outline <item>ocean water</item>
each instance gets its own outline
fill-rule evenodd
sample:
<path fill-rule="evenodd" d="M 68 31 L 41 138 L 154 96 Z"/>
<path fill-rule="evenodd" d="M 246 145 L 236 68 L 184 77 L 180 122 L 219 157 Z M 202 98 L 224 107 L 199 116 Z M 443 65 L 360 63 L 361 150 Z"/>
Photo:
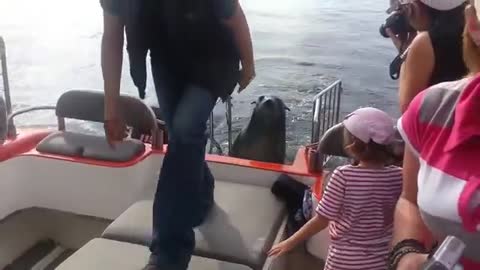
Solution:
<path fill-rule="evenodd" d="M 243 93 L 233 95 L 233 129 L 236 134 L 248 121 L 253 107 L 250 103 L 261 95 L 274 95 L 283 99 L 291 111 L 287 113 L 287 135 L 288 157 L 292 157 L 299 145 L 308 144 L 310 140 L 312 97 L 323 88 L 338 79 L 342 79 L 344 90 L 341 111 L 345 114 L 361 106 L 375 106 L 388 112 L 394 117 L 398 117 L 397 83 L 388 77 L 388 65 L 396 54 L 392 43 L 378 34 L 379 25 L 385 20 L 388 0 L 339 1 L 333 0 L 241 0 L 251 28 L 255 52 L 257 77 Z M 60 94 L 69 89 L 102 89 L 102 79 L 100 65 L 100 46 L 102 31 L 102 11 L 97 0 L 0 0 L 0 34 L 6 39 L 10 84 L 14 109 L 40 105 L 54 105 Z M 40 112 L 17 118 L 17 124 L 21 126 L 55 125 L 56 121 L 52 112 Z M 214 112 L 216 138 L 226 147 L 226 127 L 224 106 L 220 103 Z M 136 95 L 136 91 L 128 74 L 127 59 L 125 59 L 121 92 Z M 90 123 L 78 123 L 74 121 L 66 124 L 91 132 L 101 132 L 101 126 Z M 157 104 L 151 79 L 148 86 L 147 103 Z"/>

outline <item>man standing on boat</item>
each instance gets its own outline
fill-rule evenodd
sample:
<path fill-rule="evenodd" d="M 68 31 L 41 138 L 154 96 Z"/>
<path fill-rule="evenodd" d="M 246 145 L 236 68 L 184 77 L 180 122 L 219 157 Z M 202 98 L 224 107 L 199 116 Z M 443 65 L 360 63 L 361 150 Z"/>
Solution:
<path fill-rule="evenodd" d="M 150 51 L 152 72 L 159 104 L 169 132 L 169 143 L 160 174 L 153 209 L 153 238 L 150 248 L 152 252 L 149 263 L 145 269 L 180 270 L 187 269 L 195 244 L 194 228 L 202 223 L 213 204 L 214 179 L 205 161 L 206 124 L 218 98 L 225 100 L 232 92 L 238 82 L 240 92 L 253 80 L 255 73 L 252 45 L 248 25 L 242 9 L 237 0 L 100 0 L 104 11 L 104 30 L 102 42 L 102 65 L 105 94 L 105 133 L 110 144 L 123 139 L 125 135 L 125 125 L 120 116 L 118 105 L 123 54 L 124 34 L 125 30 L 130 61 L 130 72 L 142 98 L 144 94 L 146 77 L 145 58 Z M 238 69 L 241 61 L 242 70 Z"/>

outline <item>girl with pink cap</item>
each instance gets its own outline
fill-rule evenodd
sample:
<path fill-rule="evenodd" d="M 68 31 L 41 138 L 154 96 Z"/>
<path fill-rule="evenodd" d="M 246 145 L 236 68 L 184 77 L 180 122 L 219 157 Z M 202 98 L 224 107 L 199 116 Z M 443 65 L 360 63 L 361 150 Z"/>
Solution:
<path fill-rule="evenodd" d="M 393 228 L 393 213 L 395 204 L 401 192 L 402 173 L 400 167 L 385 165 L 389 158 L 388 146 L 393 140 L 395 132 L 393 119 L 384 112 L 374 108 L 361 108 L 348 115 L 343 122 L 344 130 L 344 143 L 346 152 L 353 158 L 358 161 L 358 165 L 349 165 L 338 168 L 334 171 L 323 196 L 316 210 L 316 215 L 294 235 L 286 240 L 274 246 L 269 252 L 269 256 L 279 256 L 289 251 L 302 242 L 329 226 L 331 241 L 325 267 L 328 270 L 385 270 L 387 266 L 386 261 Z"/>

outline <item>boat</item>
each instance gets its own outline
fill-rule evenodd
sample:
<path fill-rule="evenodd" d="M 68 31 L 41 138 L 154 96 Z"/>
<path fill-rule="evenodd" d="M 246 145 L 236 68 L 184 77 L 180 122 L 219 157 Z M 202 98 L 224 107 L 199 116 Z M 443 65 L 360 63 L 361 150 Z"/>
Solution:
<path fill-rule="evenodd" d="M 8 81 L 5 44 L 0 37 L 0 51 L 8 127 L 8 135 L 0 150 L 0 270 L 47 270 L 51 269 L 68 270 L 139 270 L 146 264 L 149 254 L 148 246 L 151 235 L 151 218 L 152 201 L 161 164 L 168 147 L 161 139 L 162 129 L 151 108 L 136 97 L 121 95 L 121 102 L 126 122 L 134 128 L 151 130 L 155 137 L 150 144 L 131 138 L 122 142 L 114 149 L 109 148 L 103 136 L 77 133 L 68 129 L 68 119 L 103 122 L 103 91 L 85 90 L 67 90 L 59 97 L 56 106 L 33 107 L 13 112 Z M 339 137 L 334 132 L 339 119 L 342 85 L 339 81 L 315 95 L 312 111 L 312 142 L 299 148 L 292 165 L 277 164 L 233 158 L 222 154 L 208 154 L 206 159 L 216 180 L 215 205 L 204 224 L 195 230 L 197 243 L 189 269 L 200 270 L 254 270 L 269 269 L 273 270 L 319 268 L 322 260 L 310 255 L 303 249 L 284 257 L 267 258 L 266 251 L 286 237 L 287 214 L 285 205 L 271 193 L 270 189 L 279 176 L 286 175 L 309 186 L 323 181 L 323 167 L 331 153 L 321 148 L 332 149 L 331 140 Z M 57 118 L 58 128 L 15 128 L 15 117 L 40 110 L 54 110 Z"/>

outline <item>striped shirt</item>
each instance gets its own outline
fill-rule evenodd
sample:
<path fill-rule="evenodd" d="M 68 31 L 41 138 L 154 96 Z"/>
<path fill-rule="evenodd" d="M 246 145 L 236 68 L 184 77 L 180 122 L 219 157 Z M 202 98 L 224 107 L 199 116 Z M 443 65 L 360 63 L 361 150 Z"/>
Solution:
<path fill-rule="evenodd" d="M 335 169 L 326 190 L 317 208 L 317 213 L 330 220 L 329 230 L 332 241 L 329 251 L 325 269 L 351 269 L 359 270 L 364 269 L 373 270 L 377 269 L 382 270 L 386 269 L 386 257 L 388 253 L 388 245 L 391 239 L 393 228 L 393 217 L 394 209 L 402 188 L 402 171 L 400 167 L 391 166 L 380 169 L 370 169 L 350 165 Z"/>
<path fill-rule="evenodd" d="M 420 166 L 418 177 L 418 190 L 417 201 L 423 220 L 432 232 L 439 240 L 446 235 L 455 235 L 464 241 L 467 247 L 463 261 L 465 270 L 480 270 L 480 232 L 472 233 L 467 230 L 471 222 L 463 217 L 465 208 L 462 194 L 467 190 L 469 185 L 480 181 L 480 169 L 479 165 L 480 145 L 480 76 L 473 80 L 469 78 L 457 81 L 443 83 L 433 86 L 416 96 L 398 123 L 400 133 L 414 154 L 418 155 Z"/>

